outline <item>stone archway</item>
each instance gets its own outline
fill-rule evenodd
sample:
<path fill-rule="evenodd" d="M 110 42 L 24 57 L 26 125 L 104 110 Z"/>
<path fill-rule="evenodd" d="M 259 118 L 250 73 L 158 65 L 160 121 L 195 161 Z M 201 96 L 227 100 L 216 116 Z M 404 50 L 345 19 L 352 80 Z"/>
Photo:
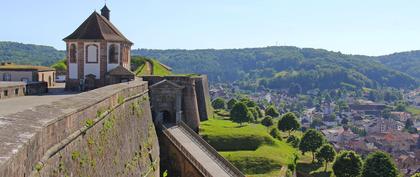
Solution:
<path fill-rule="evenodd" d="M 182 110 L 181 106 L 182 102 L 182 90 L 184 87 L 178 85 L 170 81 L 164 80 L 149 87 L 150 91 L 152 108 L 155 112 L 155 124 L 161 124 L 159 123 L 169 124 L 173 124 L 177 123 L 182 120 L 181 118 L 182 114 Z"/>
<path fill-rule="evenodd" d="M 161 110 L 162 119 L 164 124 L 172 124 L 176 123 L 176 119 L 172 116 L 170 112 L 166 110 L 162 111 Z"/>

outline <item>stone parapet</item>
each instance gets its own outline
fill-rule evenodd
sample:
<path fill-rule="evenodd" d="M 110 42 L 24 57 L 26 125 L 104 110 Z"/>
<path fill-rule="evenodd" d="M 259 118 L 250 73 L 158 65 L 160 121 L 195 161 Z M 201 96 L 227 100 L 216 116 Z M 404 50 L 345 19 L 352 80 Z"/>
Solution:
<path fill-rule="evenodd" d="M 159 146 L 154 126 L 152 121 L 149 101 L 147 83 L 139 80 L 132 82 L 112 85 L 87 92 L 63 100 L 57 101 L 50 105 L 39 106 L 11 115 L 0 117 L 0 176 L 159 176 Z"/>

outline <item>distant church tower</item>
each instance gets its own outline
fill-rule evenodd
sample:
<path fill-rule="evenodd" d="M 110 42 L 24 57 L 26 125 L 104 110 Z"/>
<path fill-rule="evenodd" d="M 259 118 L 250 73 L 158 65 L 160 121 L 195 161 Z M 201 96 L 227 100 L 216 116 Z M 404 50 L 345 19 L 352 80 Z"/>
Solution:
<path fill-rule="evenodd" d="M 110 11 L 106 5 L 101 10 L 101 14 L 94 12 L 70 35 L 63 39 L 66 43 L 67 47 L 67 63 L 68 69 L 66 79 L 66 89 L 71 90 L 81 90 L 79 91 L 89 90 L 104 86 L 106 85 L 124 82 L 134 79 L 134 75 L 130 70 L 130 64 L 131 56 L 130 51 L 133 43 L 124 36 L 110 21 Z"/>

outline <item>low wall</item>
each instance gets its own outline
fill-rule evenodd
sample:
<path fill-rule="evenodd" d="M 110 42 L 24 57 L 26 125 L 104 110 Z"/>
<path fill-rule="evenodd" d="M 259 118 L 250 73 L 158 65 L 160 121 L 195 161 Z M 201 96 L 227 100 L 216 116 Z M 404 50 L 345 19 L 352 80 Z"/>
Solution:
<path fill-rule="evenodd" d="M 26 84 L 26 95 L 42 95 L 46 93 L 48 93 L 48 83 L 46 82 L 31 82 Z"/>
<path fill-rule="evenodd" d="M 3 99 L 11 98 L 15 97 L 24 96 L 25 94 L 25 83 L 21 82 L 4 82 L 0 83 L 0 100 Z"/>
<path fill-rule="evenodd" d="M 147 83 L 142 81 L 134 81 L 129 83 L 125 83 L 108 86 L 55 102 L 51 105 L 41 106 L 5 117 L 0 117 L 0 176 L 92 176 L 159 176 L 159 146 L 154 126 L 152 121 L 147 91 Z"/>
<path fill-rule="evenodd" d="M 159 135 L 159 139 L 161 150 L 161 170 L 162 174 L 165 170 L 168 174 L 168 176 L 175 177 L 204 177 L 204 175 L 199 171 L 197 169 L 193 164 L 181 151 L 167 136 L 162 133 L 162 134 Z"/>

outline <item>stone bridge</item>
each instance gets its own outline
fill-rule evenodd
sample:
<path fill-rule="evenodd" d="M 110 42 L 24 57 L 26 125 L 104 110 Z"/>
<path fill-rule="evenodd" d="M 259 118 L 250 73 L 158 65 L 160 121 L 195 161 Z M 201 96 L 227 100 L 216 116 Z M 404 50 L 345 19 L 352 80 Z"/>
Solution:
<path fill-rule="evenodd" d="M 158 128 L 158 134 L 161 151 L 161 170 L 168 170 L 170 176 L 181 177 L 198 177 L 203 176 L 207 177 L 244 176 L 241 172 L 226 160 L 197 134 L 199 130 L 200 120 L 207 120 L 211 115 L 207 76 L 196 75 L 194 76 L 146 76 L 142 78 L 148 81 L 149 86 L 152 109 L 154 123 Z"/>
<path fill-rule="evenodd" d="M 164 168 L 169 169 L 171 176 L 178 176 L 193 177 L 197 176 L 216 177 L 228 177 L 232 176 L 239 177 L 245 176 L 240 171 L 224 158 L 187 125 L 180 121 L 178 124 L 170 124 L 162 125 L 163 136 L 161 142 L 163 145 L 161 155 L 162 161 L 171 162 L 161 166 Z"/>

